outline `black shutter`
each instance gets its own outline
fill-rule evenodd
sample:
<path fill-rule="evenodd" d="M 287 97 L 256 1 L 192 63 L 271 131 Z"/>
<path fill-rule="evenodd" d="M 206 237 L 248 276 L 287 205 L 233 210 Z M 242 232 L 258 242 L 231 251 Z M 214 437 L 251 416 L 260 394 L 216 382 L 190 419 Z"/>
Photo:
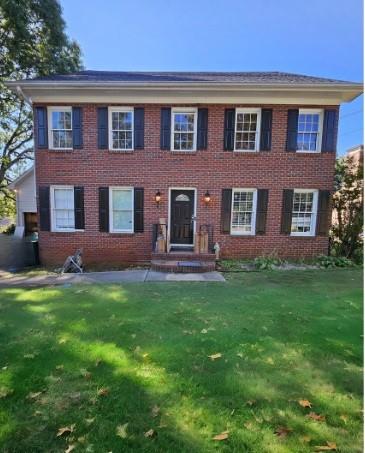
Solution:
<path fill-rule="evenodd" d="M 39 196 L 39 203 L 40 225 L 40 231 L 50 231 L 50 186 L 41 186 L 38 188 Z"/>
<path fill-rule="evenodd" d="M 284 189 L 283 192 L 282 210 L 281 225 L 281 233 L 284 234 L 290 234 L 291 230 L 292 219 L 293 201 L 293 196 L 294 192 L 293 189 Z"/>
<path fill-rule="evenodd" d="M 330 227 L 329 223 L 330 219 L 331 201 L 331 195 L 330 191 L 326 190 L 320 190 L 318 196 L 317 224 L 316 230 L 318 235 L 324 236 L 328 236 Z"/>
<path fill-rule="evenodd" d="M 297 109 L 290 109 L 289 111 L 288 109 L 287 128 L 287 137 L 286 150 L 289 151 L 294 151 L 294 153 L 297 149 L 297 142 L 298 122 L 299 110 Z"/>
<path fill-rule="evenodd" d="M 324 112 L 323 126 L 322 145 L 322 152 L 336 152 L 336 129 L 337 111 L 333 109 L 328 111 L 327 108 Z"/>
<path fill-rule="evenodd" d="M 40 107 L 40 106 L 35 108 L 36 116 L 36 123 L 37 127 L 36 134 L 37 141 L 36 144 L 37 148 L 48 148 L 48 142 L 47 119 L 47 111 L 46 107 Z"/>
<path fill-rule="evenodd" d="M 74 205 L 75 225 L 75 229 L 83 230 L 85 228 L 84 211 L 84 188 L 82 187 L 74 187 Z"/>
<path fill-rule="evenodd" d="M 171 108 L 161 108 L 161 120 L 160 141 L 160 148 L 166 150 L 170 150 L 171 148 Z"/>
<path fill-rule="evenodd" d="M 261 113 L 261 121 L 260 144 L 260 151 L 270 151 L 271 149 L 272 124 L 272 109 L 263 109 Z"/>
<path fill-rule="evenodd" d="M 73 107 L 72 110 L 72 122 L 73 144 L 73 148 L 77 149 L 81 149 L 83 146 L 83 141 L 82 120 L 82 108 L 80 107 Z"/>
<path fill-rule="evenodd" d="M 208 109 L 206 108 L 199 108 L 198 110 L 197 131 L 197 148 L 198 150 L 202 150 L 207 149 L 208 127 Z"/>
<path fill-rule="evenodd" d="M 107 149 L 108 147 L 108 108 L 106 107 L 98 107 L 97 112 L 97 117 L 98 139 L 98 148 L 101 149 Z"/>
<path fill-rule="evenodd" d="M 104 232 L 108 232 L 109 230 L 109 188 L 107 187 L 99 187 L 99 231 Z"/>
<path fill-rule="evenodd" d="M 144 108 L 140 107 L 134 109 L 134 149 L 143 149 L 144 147 Z"/>
<path fill-rule="evenodd" d="M 235 109 L 225 109 L 224 122 L 224 150 L 228 151 L 232 151 L 234 148 L 234 143 L 235 121 Z"/>
<path fill-rule="evenodd" d="M 268 189 L 259 189 L 257 192 L 257 198 L 256 221 L 256 234 L 263 235 L 266 231 L 266 225 L 268 205 L 268 196 L 269 192 Z"/>
<path fill-rule="evenodd" d="M 138 233 L 139 232 L 143 232 L 144 230 L 144 189 L 142 188 L 135 188 L 134 191 L 134 232 Z"/>
<path fill-rule="evenodd" d="M 231 215 L 232 193 L 232 189 L 222 189 L 221 212 L 221 232 L 225 234 L 229 234 L 230 233 L 231 221 Z"/>

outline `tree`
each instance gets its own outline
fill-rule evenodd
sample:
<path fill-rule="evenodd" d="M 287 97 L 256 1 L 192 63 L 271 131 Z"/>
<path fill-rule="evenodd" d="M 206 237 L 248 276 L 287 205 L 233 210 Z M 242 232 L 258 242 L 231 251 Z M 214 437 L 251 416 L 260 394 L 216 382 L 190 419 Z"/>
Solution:
<path fill-rule="evenodd" d="M 8 184 L 12 180 L 19 165 L 33 158 L 32 111 L 29 105 L 5 87 L 4 81 L 43 76 L 55 73 L 66 73 L 81 70 L 81 53 L 78 44 L 67 37 L 61 7 L 57 0 L 0 0 L 0 193 L 6 200 L 13 197 L 7 189 Z"/>
<path fill-rule="evenodd" d="M 335 182 L 335 192 L 333 197 L 334 217 L 334 222 L 331 233 L 331 237 L 334 248 L 338 255 L 353 258 L 356 251 L 362 247 L 363 219 L 363 163 L 361 159 L 357 164 L 349 157 L 336 159 Z"/>

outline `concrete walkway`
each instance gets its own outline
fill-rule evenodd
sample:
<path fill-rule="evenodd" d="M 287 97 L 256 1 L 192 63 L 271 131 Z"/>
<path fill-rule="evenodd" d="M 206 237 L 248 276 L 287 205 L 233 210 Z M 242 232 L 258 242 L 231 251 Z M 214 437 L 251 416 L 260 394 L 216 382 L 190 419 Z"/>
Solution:
<path fill-rule="evenodd" d="M 24 274 L 13 274 L 6 272 L 0 272 L 0 287 L 32 287 L 52 285 L 90 284 L 95 283 L 106 283 L 151 282 L 172 281 L 179 282 L 184 281 L 193 282 L 224 282 L 225 280 L 222 274 L 218 272 L 197 273 L 185 274 L 180 274 L 157 272 L 149 270 L 127 270 L 123 271 L 95 272 L 80 274 L 47 274 L 35 276 L 28 276 Z"/>

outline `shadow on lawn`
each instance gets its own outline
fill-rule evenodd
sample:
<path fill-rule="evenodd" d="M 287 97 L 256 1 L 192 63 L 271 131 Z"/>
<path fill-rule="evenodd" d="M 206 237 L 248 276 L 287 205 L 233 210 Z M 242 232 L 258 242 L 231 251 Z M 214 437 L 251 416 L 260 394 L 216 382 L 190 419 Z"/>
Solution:
<path fill-rule="evenodd" d="M 361 427 L 361 376 L 358 369 L 361 358 L 342 331 L 321 332 L 323 321 L 313 318 L 308 309 L 298 310 L 296 322 L 286 309 L 290 304 L 285 303 L 280 316 L 274 315 L 271 302 L 257 307 L 257 292 L 240 293 L 225 300 L 223 310 L 219 285 L 202 297 L 195 284 L 190 286 L 188 295 L 165 285 L 144 286 L 137 297 L 134 286 L 97 287 L 82 289 L 20 291 L 6 290 L 7 302 L 2 303 L 6 329 L 17 328 L 16 336 L 5 334 L 4 355 L 8 368 L 4 373 L 4 381 L 15 393 L 3 400 L 1 420 L 7 424 L 0 439 L 6 451 L 62 451 L 66 440 L 54 437 L 59 427 L 76 423 L 75 438 L 78 448 L 86 450 L 92 444 L 95 451 L 246 451 L 259 452 L 314 451 L 300 440 L 300 436 L 309 436 L 317 446 L 328 440 L 343 443 L 343 451 L 361 451 L 357 437 Z M 303 397 L 314 403 L 314 412 L 326 415 L 326 423 L 312 422 L 304 415 L 310 411 L 300 408 L 297 401 Z M 231 431 L 228 443 L 213 444 L 211 436 L 225 430 Z M 273 433 L 281 425 L 293 430 L 286 439 L 278 439 Z M 116 426 L 128 423 L 126 440 L 115 436 Z M 32 402 L 26 399 L 29 392 L 43 391 L 42 395 Z M 143 434 L 151 428 L 157 432 L 156 438 L 145 438 Z M 220 351 L 223 357 L 213 362 L 207 356 Z M 339 417 L 346 414 L 353 430 L 351 431 Z M 100 388 L 109 388 L 108 396 L 97 396 Z M 161 409 L 154 418 L 151 411 L 154 405 Z M 273 292 L 283 290 L 273 284 Z M 326 314 L 318 307 L 319 316 Z M 96 417 L 90 425 L 85 421 Z"/>

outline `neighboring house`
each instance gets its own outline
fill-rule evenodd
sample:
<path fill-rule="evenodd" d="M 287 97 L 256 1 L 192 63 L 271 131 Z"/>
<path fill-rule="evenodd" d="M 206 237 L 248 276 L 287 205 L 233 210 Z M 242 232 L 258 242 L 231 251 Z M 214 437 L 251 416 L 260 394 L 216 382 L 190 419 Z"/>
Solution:
<path fill-rule="evenodd" d="M 155 244 L 157 224 L 164 219 L 167 224 L 167 250 L 192 250 L 197 233 L 204 229 L 209 230 L 209 250 L 218 242 L 222 258 L 253 257 L 274 252 L 285 257 L 309 257 L 327 252 L 337 135 L 339 104 L 356 98 L 362 91 L 362 84 L 277 72 L 218 73 L 114 72 L 83 71 L 78 73 L 11 82 L 6 84 L 33 104 L 35 123 L 35 161 L 40 228 L 39 239 L 41 259 L 44 264 L 59 264 L 76 249 L 82 246 L 86 263 L 113 263 L 149 261 Z M 160 256 L 156 258 L 181 259 L 180 255 Z"/>
<path fill-rule="evenodd" d="M 364 146 L 362 145 L 357 145 L 347 150 L 347 152 L 346 157 L 350 157 L 353 161 L 356 166 L 358 166 L 360 162 L 363 162 L 364 150 Z"/>
<path fill-rule="evenodd" d="M 37 210 L 36 195 L 35 174 L 34 167 L 32 167 L 27 170 L 9 185 L 9 189 L 13 190 L 16 195 L 16 227 L 18 228 L 18 232 L 22 235 L 27 235 L 38 231 Z"/>

